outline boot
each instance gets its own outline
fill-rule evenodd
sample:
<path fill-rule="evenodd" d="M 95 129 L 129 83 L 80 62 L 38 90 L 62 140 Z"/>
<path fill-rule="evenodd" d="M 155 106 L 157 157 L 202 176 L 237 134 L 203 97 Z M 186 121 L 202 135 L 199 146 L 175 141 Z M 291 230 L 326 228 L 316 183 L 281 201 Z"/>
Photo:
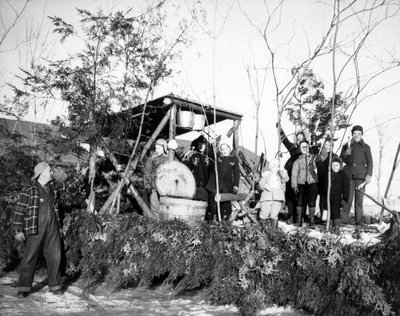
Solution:
<path fill-rule="evenodd" d="M 334 219 L 333 222 L 333 233 L 336 234 L 340 234 L 340 224 L 341 220 L 339 219 Z"/>
<path fill-rule="evenodd" d="M 303 219 L 302 208 L 303 207 L 299 206 L 297 207 L 296 208 L 297 218 L 299 221 L 299 227 L 303 227 Z"/>
<path fill-rule="evenodd" d="M 309 227 L 312 228 L 315 226 L 314 217 L 315 211 L 315 207 L 311 207 L 309 208 L 310 222 Z"/>

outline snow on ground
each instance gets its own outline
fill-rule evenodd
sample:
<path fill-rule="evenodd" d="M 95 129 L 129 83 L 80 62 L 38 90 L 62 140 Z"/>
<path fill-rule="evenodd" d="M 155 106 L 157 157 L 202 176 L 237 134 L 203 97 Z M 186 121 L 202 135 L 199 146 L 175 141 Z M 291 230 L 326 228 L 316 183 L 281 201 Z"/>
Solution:
<path fill-rule="evenodd" d="M 111 292 L 100 286 L 93 294 L 86 294 L 74 283 L 68 287 L 62 296 L 56 296 L 49 292 L 45 273 L 39 272 L 35 277 L 32 294 L 25 298 L 16 298 L 17 290 L 16 286 L 19 274 L 15 271 L 7 274 L 0 279 L 0 315 L 20 316 L 37 315 L 43 316 L 60 315 L 78 315 L 99 316 L 118 315 L 151 316 L 155 315 L 164 316 L 174 315 L 181 316 L 225 316 L 237 314 L 237 308 L 231 305 L 219 306 L 210 306 L 205 300 L 205 291 L 200 291 L 178 297 L 172 296 L 172 292 L 168 289 L 161 287 L 154 289 L 137 288 L 133 289 L 126 289 L 115 292 Z M 265 316 L 298 316 L 303 314 L 289 307 L 269 307 L 258 314 Z"/>
<path fill-rule="evenodd" d="M 325 227 L 318 225 L 313 229 L 309 229 L 306 223 L 302 229 L 307 230 L 307 234 L 312 237 L 320 239 L 327 234 L 334 237 L 339 239 L 343 244 L 348 244 L 357 242 L 362 244 L 371 246 L 379 242 L 378 236 L 388 229 L 390 225 L 387 223 L 382 223 L 381 225 L 377 224 L 373 224 L 363 227 L 359 227 L 352 225 L 343 225 L 341 228 L 341 233 L 337 236 L 328 232 L 326 232 Z M 293 233 L 297 232 L 300 228 L 296 225 L 289 225 L 283 222 L 279 222 L 279 228 L 288 233 Z M 358 231 L 356 234 L 356 229 Z"/>

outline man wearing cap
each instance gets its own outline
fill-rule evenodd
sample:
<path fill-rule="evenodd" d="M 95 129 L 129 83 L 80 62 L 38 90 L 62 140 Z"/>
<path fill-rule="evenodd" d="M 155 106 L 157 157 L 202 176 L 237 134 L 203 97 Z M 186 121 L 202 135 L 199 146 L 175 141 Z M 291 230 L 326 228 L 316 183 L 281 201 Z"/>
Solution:
<path fill-rule="evenodd" d="M 159 166 L 168 161 L 168 148 L 167 141 L 161 138 L 156 140 L 155 145 L 155 149 L 153 153 L 149 159 L 147 159 L 144 169 L 144 175 L 143 179 L 145 188 L 150 202 L 150 207 L 154 214 L 158 214 L 159 208 L 159 197 L 156 188 L 156 171 Z"/>
<path fill-rule="evenodd" d="M 363 128 L 359 124 L 352 127 L 352 139 L 342 147 L 342 150 L 340 156 L 346 164 L 343 170 L 350 179 L 350 190 L 348 203 L 343 208 L 341 216 L 343 224 L 349 222 L 349 216 L 353 201 L 353 197 L 355 201 L 355 207 L 356 225 L 363 225 L 363 193 L 355 189 L 358 188 L 364 192 L 365 192 L 365 185 L 370 184 L 373 168 L 373 163 L 370 146 L 365 143 L 363 139 Z"/>
<path fill-rule="evenodd" d="M 82 179 L 88 168 L 82 168 L 80 176 L 71 179 L 67 181 L 60 187 L 56 188 L 52 181 L 52 171 L 50 165 L 46 162 L 40 162 L 34 167 L 33 185 L 20 194 L 13 218 L 13 229 L 15 233 L 15 239 L 21 242 L 26 241 L 26 246 L 25 251 L 19 267 L 20 272 L 17 297 L 27 297 L 31 291 L 34 275 L 39 253 L 42 249 L 45 258 L 48 272 L 48 285 L 51 292 L 58 295 L 62 294 L 61 287 L 61 275 L 60 270 L 61 254 L 60 225 L 60 219 L 58 211 L 58 203 L 57 199 L 60 192 L 77 187 Z"/>

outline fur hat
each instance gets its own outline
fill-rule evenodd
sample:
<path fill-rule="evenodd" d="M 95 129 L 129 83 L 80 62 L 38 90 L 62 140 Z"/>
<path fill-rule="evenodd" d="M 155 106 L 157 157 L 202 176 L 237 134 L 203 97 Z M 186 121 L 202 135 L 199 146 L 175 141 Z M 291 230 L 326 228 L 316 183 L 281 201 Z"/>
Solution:
<path fill-rule="evenodd" d="M 34 177 L 33 175 L 32 179 L 35 179 L 40 176 L 40 175 L 47 167 L 51 167 L 50 166 L 47 162 L 43 161 L 39 163 L 34 167 Z"/>
<path fill-rule="evenodd" d="M 363 135 L 363 127 L 359 125 L 354 125 L 351 131 L 352 134 L 354 131 L 360 131 Z"/>
<path fill-rule="evenodd" d="M 161 138 L 160 138 L 156 140 L 155 145 L 159 145 L 159 146 L 163 147 L 164 151 L 164 153 L 167 153 L 168 149 L 168 145 L 166 140 Z"/>
<path fill-rule="evenodd" d="M 230 149 L 231 150 L 232 150 L 232 146 L 228 138 L 226 137 L 222 137 L 219 142 L 218 147 L 219 151 L 221 151 L 221 146 L 223 145 L 227 145 Z"/>

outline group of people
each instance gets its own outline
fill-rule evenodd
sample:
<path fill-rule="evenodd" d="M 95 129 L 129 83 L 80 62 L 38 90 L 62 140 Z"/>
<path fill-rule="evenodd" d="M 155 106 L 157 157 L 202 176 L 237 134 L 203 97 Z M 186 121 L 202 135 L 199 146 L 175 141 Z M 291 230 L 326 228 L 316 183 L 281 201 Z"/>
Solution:
<path fill-rule="evenodd" d="M 190 170 L 193 174 L 196 186 L 195 194 L 193 198 L 195 200 L 207 201 L 209 206 L 206 215 L 206 220 L 217 220 L 217 203 L 215 200 L 216 193 L 237 193 L 239 189 L 239 162 L 237 156 L 233 154 L 231 144 L 227 138 L 222 138 L 218 143 L 218 150 L 216 159 L 218 174 L 218 181 L 216 181 L 216 176 L 214 164 L 215 160 L 211 146 L 204 136 L 200 136 L 191 143 L 190 150 L 180 159 Z M 155 143 L 155 148 L 152 154 L 146 161 L 143 174 L 144 186 L 152 211 L 157 214 L 159 207 L 159 197 L 156 188 L 156 171 L 159 166 L 168 160 L 167 149 L 167 143 L 165 139 L 157 139 Z M 220 213 L 222 219 L 228 219 L 232 211 L 231 201 L 220 201 Z"/>
<path fill-rule="evenodd" d="M 303 133 L 297 134 L 295 143 L 289 141 L 282 129 L 280 129 L 281 140 L 290 153 L 290 157 L 282 169 L 278 158 L 269 161 L 269 169 L 263 173 L 256 187 L 261 191 L 259 203 L 259 219 L 271 228 L 276 226 L 279 213 L 286 203 L 288 211 L 288 223 L 297 223 L 303 225 L 308 205 L 310 221 L 308 225 L 313 226 L 317 196 L 320 196 L 320 209 L 324 211 L 327 207 L 328 172 L 331 167 L 331 192 L 330 196 L 331 214 L 334 229 L 338 231 L 341 220 L 347 224 L 354 197 L 356 220 L 355 224 L 359 225 L 363 223 L 363 193 L 365 186 L 371 182 L 373 164 L 370 147 L 363 141 L 363 128 L 356 124 L 352 129 L 352 138 L 343 147 L 339 156 L 334 155 L 330 165 L 328 155 L 332 148 L 332 140 L 326 139 L 320 150 L 317 146 L 310 146 Z M 52 168 L 47 162 L 41 162 L 34 167 L 33 185 L 20 194 L 13 217 L 13 229 L 16 240 L 27 244 L 20 266 L 20 273 L 17 297 L 26 297 L 31 291 L 34 274 L 40 251 L 42 251 L 47 262 L 49 290 L 56 295 L 62 294 L 60 269 L 61 255 L 60 225 L 57 205 L 59 193 L 78 186 L 87 172 L 87 167 L 80 169 L 80 175 L 71 178 L 59 187 L 52 182 Z M 221 193 L 238 194 L 240 177 L 239 160 L 227 138 L 222 138 L 219 142 L 216 160 L 207 139 L 201 136 L 192 142 L 190 154 L 184 156 L 182 160 L 193 173 L 196 185 L 196 191 L 194 199 L 208 201 L 209 205 L 206 216 L 207 220 L 217 220 L 217 200 L 220 205 L 220 213 L 222 220 L 228 220 L 232 212 L 231 200 L 220 200 Z M 159 197 L 155 185 L 156 169 L 168 159 L 166 139 L 158 139 L 155 143 L 155 150 L 146 162 L 144 170 L 144 186 L 149 197 L 151 208 L 157 213 L 159 205 Z M 345 165 L 342 170 L 343 161 Z"/>
<path fill-rule="evenodd" d="M 363 199 L 366 185 L 371 182 L 373 163 L 370 146 L 363 141 L 363 128 L 359 125 L 354 125 L 351 131 L 352 137 L 342 148 L 339 156 L 331 152 L 333 144 L 332 139 L 326 138 L 321 146 L 314 144 L 311 147 L 303 132 L 296 134 L 296 142 L 292 143 L 280 127 L 280 134 L 282 142 L 289 152 L 290 156 L 284 167 L 291 181 L 286 181 L 285 194 L 285 200 L 288 210 L 288 224 L 299 222 L 302 227 L 308 205 L 309 212 L 309 225 L 313 227 L 317 196 L 319 195 L 319 206 L 321 213 L 329 207 L 327 197 L 329 178 L 329 169 L 331 169 L 330 203 L 331 209 L 331 216 L 334 231 L 338 231 L 341 223 L 349 223 L 350 210 L 355 199 L 355 225 L 362 225 L 364 220 L 363 215 Z M 332 154 L 332 160 L 327 158 Z"/>
<path fill-rule="evenodd" d="M 353 200 L 355 200 L 356 225 L 363 224 L 363 192 L 371 180 L 373 163 L 370 147 L 363 141 L 363 129 L 360 125 L 356 125 L 351 129 L 352 137 L 343 147 L 339 156 L 331 152 L 333 144 L 331 138 L 324 138 L 322 144 L 310 143 L 303 132 L 297 133 L 295 142 L 291 142 L 278 124 L 282 143 L 288 150 L 290 157 L 282 168 L 280 159 L 274 159 L 269 162 L 269 168 L 261 176 L 256 187 L 260 193 L 258 207 L 260 221 L 271 227 L 276 227 L 279 212 L 286 206 L 288 211 L 287 223 L 302 226 L 308 218 L 310 228 L 315 225 L 317 196 L 319 200 L 320 217 L 328 208 L 328 177 L 330 168 L 330 205 L 333 230 L 337 232 L 342 222 L 348 223 Z M 211 146 L 205 137 L 201 136 L 192 142 L 189 152 L 181 159 L 193 173 L 196 184 L 196 192 L 193 199 L 207 201 L 209 205 L 206 215 L 206 220 L 218 220 L 216 196 L 226 193 L 236 194 L 239 190 L 240 171 L 238 157 L 232 150 L 231 143 L 224 137 L 218 143 L 216 161 Z M 156 141 L 154 154 L 146 162 L 144 182 L 145 187 L 150 197 L 150 204 L 153 210 L 157 213 L 158 203 L 157 192 L 155 186 L 155 172 L 158 166 L 167 160 L 167 144 L 164 139 L 160 139 Z M 221 220 L 227 220 L 232 212 L 232 206 L 229 199 L 219 201 Z M 332 153 L 332 160 L 328 159 Z"/>

